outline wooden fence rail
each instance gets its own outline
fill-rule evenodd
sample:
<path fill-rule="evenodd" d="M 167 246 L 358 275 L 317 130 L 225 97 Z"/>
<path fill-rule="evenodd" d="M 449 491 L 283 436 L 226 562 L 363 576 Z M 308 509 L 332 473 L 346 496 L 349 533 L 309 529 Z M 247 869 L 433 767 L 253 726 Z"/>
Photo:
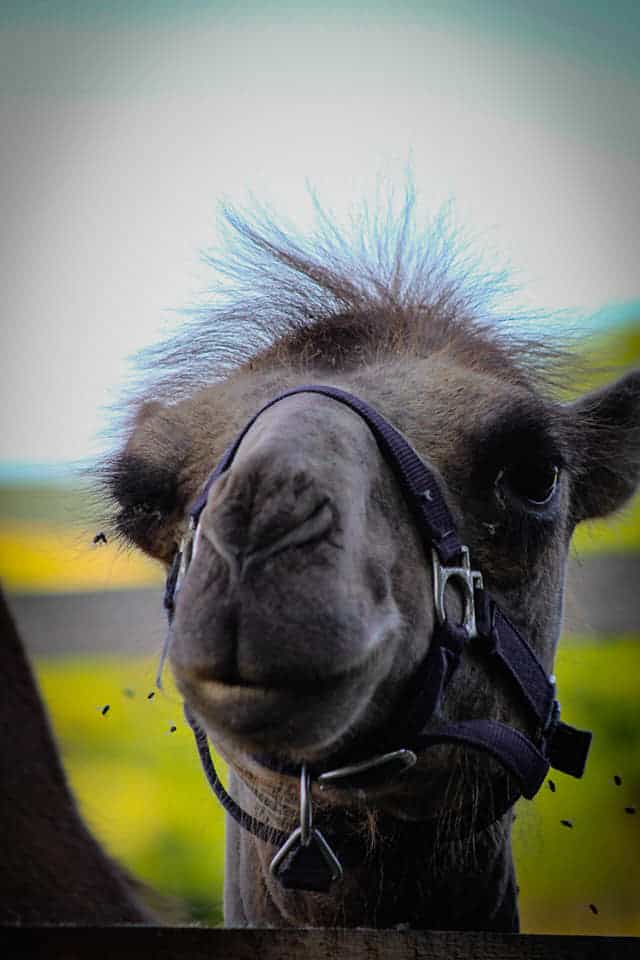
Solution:
<path fill-rule="evenodd" d="M 0 955 L 8 958 L 29 957 L 53 960 L 193 960 L 335 960 L 488 960 L 637 960 L 640 955 L 640 939 L 624 937 L 525 935 L 421 931 L 383 931 L 367 929 L 279 930 L 210 929 L 189 927 L 118 926 L 98 927 L 62 926 L 0 927 Z"/>

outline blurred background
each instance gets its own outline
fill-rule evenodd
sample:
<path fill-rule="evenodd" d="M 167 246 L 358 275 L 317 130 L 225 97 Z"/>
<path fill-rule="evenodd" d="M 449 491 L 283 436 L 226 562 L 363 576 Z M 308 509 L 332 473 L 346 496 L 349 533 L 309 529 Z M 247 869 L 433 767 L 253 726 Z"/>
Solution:
<path fill-rule="evenodd" d="M 221 916 L 223 818 L 202 777 L 175 691 L 154 692 L 155 665 L 164 634 L 161 573 L 153 564 L 92 539 L 99 530 L 90 524 L 95 497 L 79 472 L 110 446 L 111 405 L 136 373 L 129 357 L 176 329 L 180 309 L 202 304 L 212 279 L 199 256 L 219 243 L 216 213 L 221 200 L 250 204 L 252 195 L 303 230 L 312 217 L 309 185 L 340 223 L 362 199 L 372 203 L 413 179 L 421 212 L 431 217 L 447 203 L 488 270 L 508 268 L 514 285 L 505 305 L 539 331 L 579 337 L 585 389 L 640 363 L 639 245 L 640 189 L 640 6 L 631 2 L 476 0 L 312 3 L 140 0 L 136 3 L 5 0 L 1 13 L 0 64 L 3 338 L 0 386 L 0 574 L 39 677 L 72 783 L 86 818 L 111 851 L 157 889 L 184 898 L 193 917 L 217 923 Z M 640 934 L 640 646 L 638 642 L 640 507 L 637 500 L 612 522 L 592 524 L 575 538 L 570 567 L 566 625 L 557 671 L 566 719 L 595 730 L 591 762 L 582 782 L 557 774 L 534 802 L 518 804 L 517 857 L 524 931 Z"/>

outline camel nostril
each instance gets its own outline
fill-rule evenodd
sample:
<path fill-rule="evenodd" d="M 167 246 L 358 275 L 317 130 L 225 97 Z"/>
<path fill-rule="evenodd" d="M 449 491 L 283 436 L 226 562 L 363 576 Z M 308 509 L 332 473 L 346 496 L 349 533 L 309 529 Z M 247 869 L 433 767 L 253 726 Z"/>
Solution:
<path fill-rule="evenodd" d="M 257 563 L 262 563 L 267 559 L 289 548 L 309 545 L 324 540 L 334 525 L 334 515 L 328 500 L 324 500 L 301 520 L 290 519 L 295 521 L 295 526 L 289 525 L 288 529 L 278 535 L 268 543 L 259 544 L 246 552 L 243 572 L 251 566 Z"/>
<path fill-rule="evenodd" d="M 309 473 L 279 462 L 277 470 L 265 468 L 261 461 L 235 465 L 211 488 L 208 502 L 200 516 L 199 531 L 235 573 L 240 574 L 249 566 L 259 563 L 286 549 L 313 543 L 325 538 L 335 524 L 335 509 L 332 501 Z"/>
<path fill-rule="evenodd" d="M 250 568 L 263 563 L 271 557 L 288 549 L 312 545 L 326 539 L 334 525 L 334 512 L 328 500 L 324 500 L 308 514 L 301 519 L 290 517 L 286 528 L 281 524 L 270 528 L 267 537 L 264 530 L 262 536 L 253 543 L 247 540 L 241 544 L 224 535 L 224 528 L 217 525 L 214 517 L 198 527 L 198 535 L 204 537 L 211 545 L 216 553 L 225 560 L 233 577 L 243 576 Z"/>

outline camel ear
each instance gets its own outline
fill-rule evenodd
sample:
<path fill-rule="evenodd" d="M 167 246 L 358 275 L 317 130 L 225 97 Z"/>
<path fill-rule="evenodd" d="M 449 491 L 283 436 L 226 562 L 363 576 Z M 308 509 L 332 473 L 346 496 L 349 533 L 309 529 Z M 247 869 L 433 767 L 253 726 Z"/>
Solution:
<path fill-rule="evenodd" d="M 589 393 L 568 406 L 573 428 L 576 456 L 572 508 L 574 522 L 604 516 L 620 508 L 634 494 L 640 482 L 640 369 L 601 389 Z"/>

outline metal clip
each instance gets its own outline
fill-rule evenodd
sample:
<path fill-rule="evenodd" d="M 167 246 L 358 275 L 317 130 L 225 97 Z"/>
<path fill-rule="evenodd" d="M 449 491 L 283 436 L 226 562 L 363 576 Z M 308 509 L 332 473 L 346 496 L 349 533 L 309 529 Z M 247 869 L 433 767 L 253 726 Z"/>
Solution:
<path fill-rule="evenodd" d="M 176 582 L 175 591 L 177 592 L 181 585 L 187 572 L 194 554 L 194 537 L 196 536 L 197 526 L 193 517 L 190 516 L 187 529 L 182 539 L 179 547 L 180 561 Z"/>
<path fill-rule="evenodd" d="M 331 882 L 342 878 L 343 874 L 341 863 L 320 831 L 313 826 L 312 802 L 310 784 L 310 776 L 305 764 L 301 769 L 300 788 L 300 826 L 296 828 L 273 858 L 270 865 L 270 873 L 279 878 L 286 859 L 289 854 L 301 848 L 316 848 L 327 867 Z M 305 890 L 305 885 L 289 881 L 285 885 Z"/>
<path fill-rule="evenodd" d="M 332 787 L 356 791 L 364 795 L 368 787 L 374 787 L 387 784 L 394 781 L 417 762 L 416 754 L 412 751 L 404 748 L 393 752 L 377 756 L 370 760 L 357 763 L 327 771 L 321 774 L 317 778 L 320 790 Z"/>
<path fill-rule="evenodd" d="M 456 580 L 462 588 L 464 605 L 462 625 L 467 631 L 469 639 L 475 638 L 478 634 L 475 612 L 475 590 L 483 588 L 483 581 L 481 572 L 471 569 L 469 550 L 467 546 L 461 546 L 462 566 L 443 566 L 436 550 L 432 548 L 432 557 L 434 600 L 437 617 L 440 623 L 444 624 L 447 619 L 445 600 L 446 588 L 449 580 Z"/>

